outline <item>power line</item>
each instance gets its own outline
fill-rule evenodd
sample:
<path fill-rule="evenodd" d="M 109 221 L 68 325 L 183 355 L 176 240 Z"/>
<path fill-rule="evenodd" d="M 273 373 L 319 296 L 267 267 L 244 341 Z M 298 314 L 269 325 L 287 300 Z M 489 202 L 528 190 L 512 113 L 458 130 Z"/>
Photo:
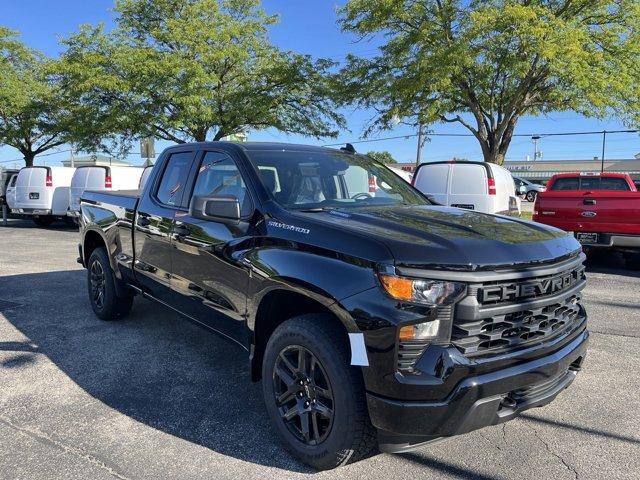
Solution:
<path fill-rule="evenodd" d="M 44 154 L 39 154 L 34 158 L 38 158 L 45 157 L 62 153 L 70 152 L 70 148 L 66 150 L 61 150 Z M 9 163 L 21 161 L 24 161 L 24 157 L 19 158 L 10 160 L 6 160 L 0 161 L 0 163 Z"/>
<path fill-rule="evenodd" d="M 536 136 L 543 137 L 566 136 L 591 135 L 603 135 L 606 131 L 606 134 L 627 133 L 638 133 L 640 130 L 634 129 L 627 130 L 612 130 L 577 132 L 558 132 L 535 134 L 527 134 L 523 133 L 519 134 L 513 134 L 512 137 L 531 137 Z M 362 139 L 322 145 L 327 147 L 334 146 L 340 146 L 349 143 L 353 144 L 368 143 L 390 140 L 415 138 L 419 135 L 417 134 L 411 134 L 371 139 Z M 468 133 L 428 133 L 424 136 L 431 137 L 475 137 L 475 135 Z"/>

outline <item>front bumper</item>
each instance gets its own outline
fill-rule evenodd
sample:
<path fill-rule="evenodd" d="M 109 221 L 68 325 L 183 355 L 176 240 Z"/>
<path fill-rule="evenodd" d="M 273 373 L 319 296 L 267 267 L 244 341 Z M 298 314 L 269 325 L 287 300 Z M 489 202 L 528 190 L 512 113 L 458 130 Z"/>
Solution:
<path fill-rule="evenodd" d="M 510 420 L 525 410 L 548 404 L 575 379 L 585 357 L 589 334 L 587 330 L 583 330 L 580 334 L 558 350 L 545 356 L 498 370 L 463 379 L 445 400 L 436 402 L 398 401 L 367 393 L 368 408 L 372 423 L 379 430 L 379 440 L 381 451 L 398 452 L 412 449 L 419 445 L 441 437 L 453 436 Z"/>

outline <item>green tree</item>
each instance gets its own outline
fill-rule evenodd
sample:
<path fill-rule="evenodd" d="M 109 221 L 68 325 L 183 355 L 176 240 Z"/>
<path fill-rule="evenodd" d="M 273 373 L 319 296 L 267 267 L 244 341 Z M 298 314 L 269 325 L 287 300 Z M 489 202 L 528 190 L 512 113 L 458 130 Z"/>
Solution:
<path fill-rule="evenodd" d="M 247 130 L 273 127 L 281 131 L 319 137 L 333 137 L 344 124 L 344 118 L 336 112 L 327 72 L 333 64 L 326 60 L 314 61 L 308 56 L 280 50 L 269 42 L 266 29 L 277 21 L 276 16 L 267 15 L 260 7 L 258 0 L 118 0 L 115 4 L 115 28 L 107 33 L 102 25 L 81 27 L 80 32 L 63 41 L 67 47 L 56 70 L 69 99 L 77 99 L 79 105 L 92 119 L 86 128 L 99 131 L 98 138 L 109 132 L 126 136 L 153 136 L 175 142 L 215 140 Z"/>
<path fill-rule="evenodd" d="M 393 157 L 391 153 L 387 151 L 370 151 L 365 154 L 380 162 L 385 164 L 398 163 Z"/>
<path fill-rule="evenodd" d="M 17 33 L 0 25 L 0 143 L 14 147 L 23 155 L 26 166 L 32 166 L 36 155 L 66 143 L 68 112 L 61 100 L 57 84 L 47 76 L 47 59 L 41 54 L 25 46 L 19 39 Z"/>
<path fill-rule="evenodd" d="M 639 123 L 640 0 L 350 0 L 341 10 L 341 25 L 345 31 L 354 32 L 365 38 L 383 39 L 379 55 L 371 60 L 350 56 L 344 72 L 344 98 L 365 107 L 374 107 L 378 113 L 367 130 L 390 128 L 396 118 L 410 118 L 417 124 L 440 122 L 456 122 L 463 125 L 477 138 L 486 161 L 502 164 L 518 121 L 525 114 L 532 115 L 571 110 L 590 117 L 618 116 L 633 124 Z"/>

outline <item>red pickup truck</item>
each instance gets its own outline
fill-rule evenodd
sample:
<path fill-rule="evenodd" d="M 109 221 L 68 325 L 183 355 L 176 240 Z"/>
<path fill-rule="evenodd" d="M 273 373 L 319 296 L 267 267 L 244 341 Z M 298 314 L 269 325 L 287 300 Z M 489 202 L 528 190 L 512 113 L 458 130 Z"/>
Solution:
<path fill-rule="evenodd" d="M 586 174 L 572 173 L 554 175 L 547 184 L 547 191 L 538 194 L 534 207 L 533 220 L 565 230 L 573 232 L 577 240 L 584 245 L 586 249 L 607 247 L 621 250 L 629 262 L 638 263 L 636 254 L 640 252 L 640 195 L 632 179 L 628 174 L 616 173 Z"/>

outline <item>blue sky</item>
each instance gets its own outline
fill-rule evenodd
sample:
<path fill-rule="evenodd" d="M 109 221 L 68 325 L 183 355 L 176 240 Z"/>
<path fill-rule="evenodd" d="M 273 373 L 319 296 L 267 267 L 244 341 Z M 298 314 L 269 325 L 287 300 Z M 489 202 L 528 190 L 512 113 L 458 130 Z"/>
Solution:
<path fill-rule="evenodd" d="M 375 45 L 355 41 L 354 37 L 340 32 L 336 22 L 335 6 L 339 4 L 326 0 L 264 0 L 263 4 L 268 13 L 280 13 L 280 22 L 269 31 L 272 41 L 283 49 L 290 49 L 320 57 L 326 57 L 341 61 L 348 52 L 371 57 L 375 52 Z M 80 23 L 95 23 L 103 20 L 109 26 L 112 18 L 112 0 L 2 0 L 2 13 L 0 23 L 20 32 L 25 43 L 54 57 L 60 53 L 58 39 L 75 31 Z M 560 112 L 546 117 L 526 117 L 519 121 L 516 134 L 540 134 L 558 132 L 616 130 L 625 128 L 620 122 L 613 119 L 604 121 L 584 118 L 570 112 Z M 541 140 L 541 148 L 545 159 L 561 159 L 592 158 L 601 154 L 601 135 L 572 137 L 548 137 Z M 263 141 L 288 141 L 318 144 L 326 144 L 360 139 L 365 125 L 372 113 L 360 110 L 348 109 L 343 112 L 348 119 L 349 131 L 342 132 L 337 139 L 318 140 L 296 136 L 288 136 L 276 131 L 250 132 L 250 140 Z M 479 146 L 474 138 L 446 137 L 432 137 L 423 150 L 423 161 L 449 159 L 454 156 L 478 160 L 482 158 Z M 400 139 L 355 145 L 359 151 L 388 150 L 400 161 L 415 161 L 416 138 L 400 138 Z M 640 151 L 640 137 L 636 134 L 614 134 L 607 137 L 607 158 L 630 158 Z M 530 137 L 515 137 L 509 150 L 508 159 L 521 160 L 534 152 Z M 469 133 L 463 127 L 451 124 L 437 125 L 430 126 L 432 131 L 442 133 Z M 409 135 L 415 133 L 407 127 L 399 126 L 393 131 L 377 133 L 370 138 Z M 9 147 L 1 147 L 0 161 L 20 158 L 20 153 Z M 40 158 L 37 163 L 55 164 L 69 156 L 66 152 Z M 129 159 L 135 163 L 141 162 L 138 156 L 132 154 Z M 157 152 L 168 144 L 160 141 L 156 147 Z"/>

